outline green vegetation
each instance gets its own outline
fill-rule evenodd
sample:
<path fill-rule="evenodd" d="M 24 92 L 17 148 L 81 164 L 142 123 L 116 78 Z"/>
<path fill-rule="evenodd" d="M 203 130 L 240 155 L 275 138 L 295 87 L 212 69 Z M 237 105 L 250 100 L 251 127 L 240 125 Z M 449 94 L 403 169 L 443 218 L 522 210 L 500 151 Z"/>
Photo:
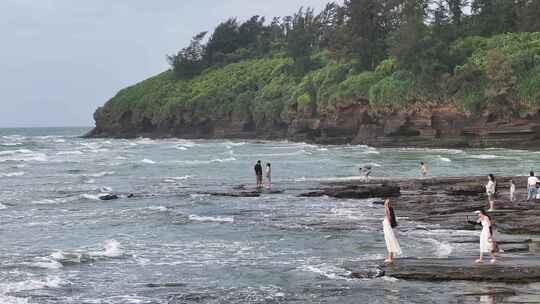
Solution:
<path fill-rule="evenodd" d="M 465 14 L 468 1 L 458 0 L 423 1 L 419 0 L 350 0 L 341 5 L 331 3 L 318 15 L 312 9 L 300 10 L 292 16 L 267 22 L 257 15 L 242 24 L 232 18 L 218 26 L 205 44 L 206 32 L 196 35 L 189 46 L 169 58 L 170 70 L 121 91 L 102 108 L 119 115 L 130 110 L 138 121 L 146 120 L 158 125 L 163 121 L 188 112 L 212 119 L 234 116 L 252 117 L 257 127 L 267 127 L 298 117 L 312 117 L 333 112 L 337 105 L 360 103 L 370 107 L 373 112 L 401 110 L 437 104 L 451 105 L 473 116 L 488 110 L 499 115 L 526 115 L 540 110 L 540 18 L 531 13 L 540 11 L 540 1 L 475 0 L 471 2 L 472 15 Z"/>

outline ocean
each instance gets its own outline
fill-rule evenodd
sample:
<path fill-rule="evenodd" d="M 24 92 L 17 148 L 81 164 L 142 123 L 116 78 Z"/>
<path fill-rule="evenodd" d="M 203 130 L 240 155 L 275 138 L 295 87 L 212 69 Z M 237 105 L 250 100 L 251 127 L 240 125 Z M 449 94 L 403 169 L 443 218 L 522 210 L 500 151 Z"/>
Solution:
<path fill-rule="evenodd" d="M 358 179 L 358 167 L 370 165 L 375 177 L 419 177 L 418 165 L 421 160 L 429 164 L 429 176 L 501 175 L 525 175 L 540 164 L 540 153 L 520 150 L 496 149 L 459 150 L 455 149 L 376 148 L 359 145 L 327 146 L 280 141 L 149 139 L 80 139 L 89 128 L 35 128 L 31 129 L 0 129 L 0 303 L 142 303 L 499 303 L 497 298 L 474 295 L 476 291 L 507 286 L 501 283 L 439 282 L 419 282 L 385 278 L 351 279 L 343 263 L 354 262 L 367 270 L 376 270 L 386 253 L 381 224 L 384 210 L 372 200 L 342 200 L 325 197 L 317 198 L 298 197 L 300 191 L 316 187 L 322 181 Z M 475 256 L 479 244 L 459 241 L 479 237 L 476 231 L 444 230 L 402 217 L 398 237 L 406 257 Z M 226 191 L 240 185 L 250 188 L 254 187 L 253 165 L 258 159 L 273 164 L 273 189 L 287 191 L 253 198 L 215 197 L 204 192 Z M 526 291 L 540 293 L 539 284 L 512 286 Z M 121 195 L 119 200 L 103 201 L 98 198 L 103 192 Z"/>

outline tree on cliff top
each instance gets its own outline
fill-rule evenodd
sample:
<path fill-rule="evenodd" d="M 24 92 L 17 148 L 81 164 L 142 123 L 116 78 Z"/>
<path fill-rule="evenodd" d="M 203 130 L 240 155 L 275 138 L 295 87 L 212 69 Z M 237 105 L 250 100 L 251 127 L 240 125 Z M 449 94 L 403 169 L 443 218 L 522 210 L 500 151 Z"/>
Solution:
<path fill-rule="evenodd" d="M 202 41 L 208 32 L 201 32 L 192 38 L 191 42 L 189 46 L 180 50 L 176 55 L 166 56 L 176 76 L 182 79 L 186 78 L 190 78 L 198 74 L 203 70 L 205 66 L 205 62 L 203 60 L 205 52 Z"/>

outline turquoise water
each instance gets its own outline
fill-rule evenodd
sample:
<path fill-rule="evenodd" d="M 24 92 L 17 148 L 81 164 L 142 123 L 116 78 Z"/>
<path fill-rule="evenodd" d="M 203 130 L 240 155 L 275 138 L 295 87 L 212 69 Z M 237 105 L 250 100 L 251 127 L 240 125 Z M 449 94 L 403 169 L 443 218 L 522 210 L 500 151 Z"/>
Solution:
<path fill-rule="evenodd" d="M 349 261 L 359 262 L 366 270 L 375 269 L 384 255 L 385 247 L 381 229 L 382 209 L 371 200 L 356 201 L 325 198 L 301 198 L 297 196 L 302 190 L 326 180 L 357 178 L 358 166 L 372 165 L 374 176 L 395 177 L 418 176 L 418 162 L 427 161 L 432 176 L 482 175 L 487 174 L 523 175 L 540 163 L 540 153 L 502 149 L 465 150 L 433 149 L 377 149 L 365 146 L 324 146 L 286 142 L 209 140 L 83 139 L 78 137 L 89 130 L 84 128 L 56 128 L 52 129 L 0 129 L 0 231 L 2 238 L 0 249 L 0 303 L 359 303 L 479 303 L 480 297 L 462 298 L 463 292 L 505 284 L 437 283 L 413 282 L 382 278 L 351 281 L 342 265 Z M 435 257 L 476 254 L 478 245 L 460 242 L 478 237 L 475 231 L 445 231 L 406 219 L 400 219 L 400 240 L 406 256 Z M 219 198 L 205 195 L 200 192 L 229 189 L 240 184 L 253 187 L 252 165 L 259 159 L 273 164 L 274 189 L 290 189 L 284 193 L 253 198 Z M 133 192 L 137 197 L 103 202 L 97 198 L 103 192 L 117 193 L 123 196 Z M 528 285 L 514 287 L 532 292 L 540 290 L 539 286 Z"/>

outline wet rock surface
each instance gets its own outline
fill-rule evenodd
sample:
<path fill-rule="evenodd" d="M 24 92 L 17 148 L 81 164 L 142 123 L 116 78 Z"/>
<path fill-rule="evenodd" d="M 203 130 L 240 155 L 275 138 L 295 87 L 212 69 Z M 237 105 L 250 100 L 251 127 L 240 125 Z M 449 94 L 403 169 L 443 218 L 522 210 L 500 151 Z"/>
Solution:
<path fill-rule="evenodd" d="M 302 193 L 301 196 L 306 197 L 317 197 L 326 196 L 338 198 L 361 199 L 369 198 L 386 197 L 396 197 L 400 195 L 400 187 L 392 185 L 384 184 L 367 184 L 363 185 L 353 184 L 349 184 L 351 185 L 341 186 L 328 187 L 317 191 Z"/>
<path fill-rule="evenodd" d="M 330 192 L 353 187 L 369 187 L 366 185 L 376 185 L 384 184 L 400 188 L 399 198 L 391 199 L 398 216 L 407 217 L 413 220 L 436 224 L 445 229 L 476 229 L 466 221 L 475 219 L 474 210 L 489 208 L 484 186 L 488 178 L 480 175 L 471 177 L 446 177 L 415 179 L 373 179 L 366 183 L 361 181 L 337 182 L 322 184 L 323 191 Z M 497 177 L 498 184 L 495 207 L 495 211 L 490 212 L 494 224 L 499 232 L 514 234 L 540 234 L 540 202 L 532 201 L 526 202 L 526 177 Z M 516 202 L 510 202 L 507 184 L 510 179 L 514 180 L 516 187 Z M 389 197 L 381 194 L 380 198 Z M 328 187 L 332 190 L 324 190 Z"/>
<path fill-rule="evenodd" d="M 488 258 L 483 264 L 475 263 L 475 257 L 436 259 L 410 259 L 412 258 L 400 259 L 395 263 L 381 268 L 386 276 L 402 279 L 429 281 L 445 281 L 456 280 L 479 281 L 504 282 L 511 283 L 528 283 L 540 281 L 540 259 L 535 256 L 529 256 L 525 257 L 514 257 L 507 259 L 500 259 L 494 264 L 491 265 Z"/>

